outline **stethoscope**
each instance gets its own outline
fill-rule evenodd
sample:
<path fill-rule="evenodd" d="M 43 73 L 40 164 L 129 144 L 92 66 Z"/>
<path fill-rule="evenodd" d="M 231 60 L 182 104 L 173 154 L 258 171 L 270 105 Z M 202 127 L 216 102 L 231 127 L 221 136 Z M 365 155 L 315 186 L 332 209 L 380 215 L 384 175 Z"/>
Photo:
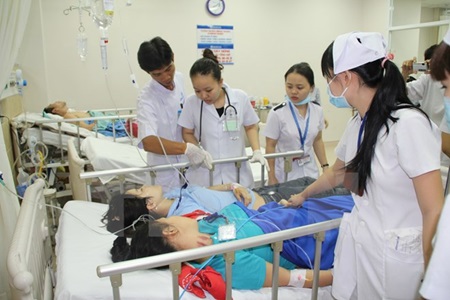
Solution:
<path fill-rule="evenodd" d="M 228 104 L 229 105 L 224 108 L 224 112 L 225 118 L 227 115 L 227 110 L 231 108 L 232 110 L 235 114 L 237 117 L 237 109 L 232 105 L 231 104 L 228 94 L 225 88 L 222 87 L 223 92 L 224 91 Z M 199 137 L 198 141 L 199 145 L 201 145 L 202 129 L 202 121 L 203 105 L 204 101 L 202 99 L 201 101 L 200 118 L 199 133 Z M 231 114 L 232 116 L 232 113 Z"/>

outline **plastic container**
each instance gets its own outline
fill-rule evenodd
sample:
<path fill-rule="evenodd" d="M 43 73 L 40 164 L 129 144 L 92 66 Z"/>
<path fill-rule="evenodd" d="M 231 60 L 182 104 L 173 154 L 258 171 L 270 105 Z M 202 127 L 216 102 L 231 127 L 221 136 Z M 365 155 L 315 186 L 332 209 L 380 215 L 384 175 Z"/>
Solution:
<path fill-rule="evenodd" d="M 23 197 L 26 189 L 28 186 L 28 182 L 29 174 L 25 172 L 22 168 L 19 168 L 18 171 L 17 180 L 18 184 L 16 188 L 19 195 L 19 196 Z"/>

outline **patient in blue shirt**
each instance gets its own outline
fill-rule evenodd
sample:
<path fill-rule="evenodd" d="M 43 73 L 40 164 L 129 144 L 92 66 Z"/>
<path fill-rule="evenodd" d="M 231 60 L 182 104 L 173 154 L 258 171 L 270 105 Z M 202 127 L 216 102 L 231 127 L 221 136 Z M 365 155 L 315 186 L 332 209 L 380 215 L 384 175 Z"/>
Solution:
<path fill-rule="evenodd" d="M 150 215 L 155 219 L 162 217 L 169 217 L 175 215 L 180 216 L 199 210 L 209 213 L 213 213 L 218 211 L 230 204 L 239 201 L 251 209 L 257 209 L 264 204 L 272 202 L 279 202 L 283 199 L 288 199 L 291 195 L 299 193 L 316 179 L 308 177 L 304 177 L 278 184 L 256 188 L 250 190 L 235 183 L 218 185 L 207 188 L 190 185 L 186 187 L 175 188 L 164 195 L 161 186 L 142 186 L 141 188 L 128 190 L 125 194 L 119 194 L 113 197 L 109 204 L 109 209 L 101 221 L 107 225 L 107 230 L 120 236 L 126 236 L 130 237 L 133 231 L 133 222 L 143 215 Z M 343 188 L 335 188 L 316 196 L 316 198 L 320 198 L 335 195 L 349 195 L 348 189 Z"/>
<path fill-rule="evenodd" d="M 351 195 L 340 195 L 321 198 L 309 199 L 299 208 L 289 208 L 275 202 L 263 205 L 257 210 L 248 209 L 240 202 L 236 202 L 225 207 L 216 213 L 210 215 L 206 214 L 200 219 L 183 216 L 174 216 L 154 220 L 148 219 L 138 222 L 130 244 L 121 237 L 117 238 L 111 251 L 113 262 L 145 257 L 201 247 L 226 242 L 221 233 L 220 227 L 234 225 L 234 233 L 231 238 L 237 240 L 334 219 L 342 217 L 343 213 L 350 212 L 353 206 L 353 201 Z M 272 283 L 273 251 L 270 245 L 260 246 L 235 252 L 235 260 L 232 266 L 232 288 L 239 289 L 259 289 L 263 287 L 270 287 Z M 305 273 L 306 281 L 296 276 L 298 268 L 313 269 L 314 259 L 315 239 L 311 235 L 284 241 L 280 259 L 279 286 L 311 286 L 312 271 Z M 322 245 L 321 270 L 327 270 L 319 275 L 322 280 L 319 284 L 324 285 L 331 283 L 332 277 L 329 269 L 333 267 L 334 249 L 339 229 L 335 228 L 326 232 Z M 225 278 L 225 263 L 223 255 L 216 255 L 209 258 L 201 259 L 191 263 L 196 267 L 210 266 Z M 300 280 L 302 285 L 297 285 Z"/>
<path fill-rule="evenodd" d="M 162 186 L 142 186 L 141 188 L 128 190 L 125 194 L 120 194 L 113 197 L 109 204 L 109 209 L 101 221 L 107 225 L 107 230 L 120 236 L 131 236 L 133 229 L 132 223 L 142 215 L 149 215 L 155 219 L 162 217 L 169 217 L 175 215 L 179 216 L 188 214 L 198 210 L 209 213 L 217 212 L 228 205 L 240 200 L 245 205 L 250 208 L 256 209 L 265 203 L 264 199 L 256 193 L 235 183 L 212 186 L 208 188 L 190 185 L 186 187 L 176 188 L 163 195 Z"/>

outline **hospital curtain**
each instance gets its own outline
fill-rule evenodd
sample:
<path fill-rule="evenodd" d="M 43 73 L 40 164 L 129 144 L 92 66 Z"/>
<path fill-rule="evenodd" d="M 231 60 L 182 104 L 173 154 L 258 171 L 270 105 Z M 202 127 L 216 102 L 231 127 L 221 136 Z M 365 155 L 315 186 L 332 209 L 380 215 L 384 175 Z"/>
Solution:
<path fill-rule="evenodd" d="M 28 18 L 32 0 L 0 0 L 0 91 L 2 91 L 8 81 L 19 51 Z M 0 185 L 0 287 L 0 300 L 11 298 L 7 274 L 6 262 L 7 254 L 17 218 L 19 207 L 17 199 L 12 193 L 8 192 L 6 188 L 15 191 L 14 182 L 13 180 L 3 136 L 2 128 L 0 126 L 0 171 L 2 172 L 6 187 Z"/>

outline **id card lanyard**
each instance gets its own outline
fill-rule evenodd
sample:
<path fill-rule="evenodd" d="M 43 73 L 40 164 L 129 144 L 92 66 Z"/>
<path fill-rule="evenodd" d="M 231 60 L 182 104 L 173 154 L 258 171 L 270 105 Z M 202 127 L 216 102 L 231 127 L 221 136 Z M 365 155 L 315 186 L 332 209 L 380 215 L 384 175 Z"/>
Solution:
<path fill-rule="evenodd" d="M 367 117 L 367 113 L 362 119 L 362 120 L 359 131 L 358 135 L 357 146 L 357 150 L 358 152 L 362 141 L 362 136 L 364 131 L 366 118 Z"/>
<path fill-rule="evenodd" d="M 294 110 L 293 104 L 289 102 L 289 106 L 293 117 L 297 127 L 299 133 L 300 141 L 300 145 L 302 150 L 304 150 L 304 146 L 305 142 L 309 127 L 310 113 L 310 108 L 308 104 L 306 123 L 304 135 L 302 135 L 302 130 L 301 130 L 297 116 Z"/>

